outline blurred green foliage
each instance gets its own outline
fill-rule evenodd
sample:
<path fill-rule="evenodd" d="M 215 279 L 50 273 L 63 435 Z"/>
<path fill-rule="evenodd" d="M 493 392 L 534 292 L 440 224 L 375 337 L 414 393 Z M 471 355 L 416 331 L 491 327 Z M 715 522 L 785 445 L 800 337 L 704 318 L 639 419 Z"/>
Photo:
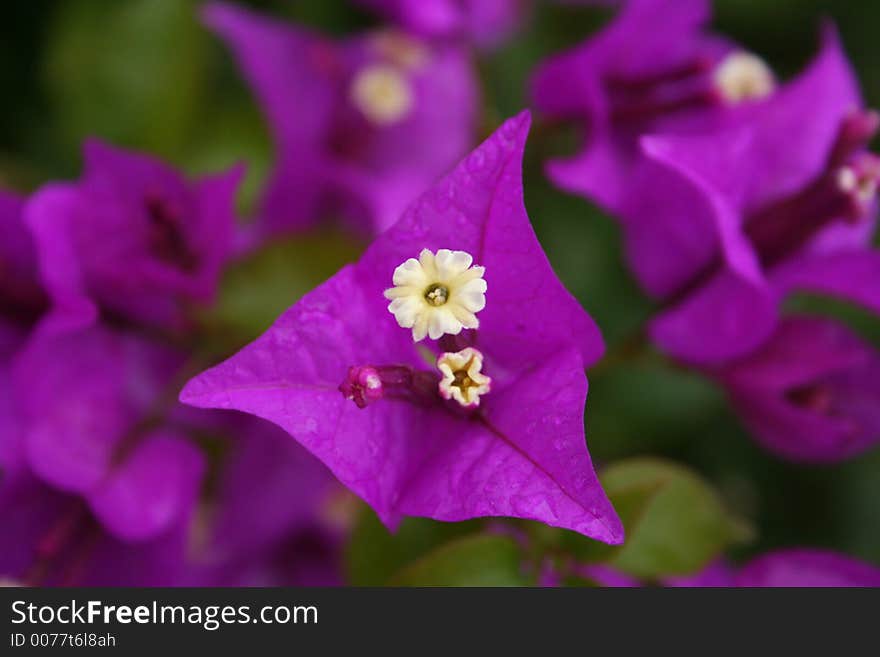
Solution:
<path fill-rule="evenodd" d="M 572 554 L 580 563 L 603 562 L 613 566 L 623 572 L 646 579 L 678 574 L 687 574 L 699 570 L 730 545 L 752 539 L 752 529 L 729 511 L 712 486 L 686 467 L 662 459 L 643 457 L 620 460 L 600 472 L 602 484 L 623 521 L 626 532 L 626 542 L 621 546 L 608 546 L 592 541 L 572 532 L 564 532 L 561 547 L 565 554 Z"/>
<path fill-rule="evenodd" d="M 217 350 L 229 353 L 258 337 L 285 310 L 304 294 L 328 278 L 344 265 L 356 259 L 362 245 L 351 236 L 339 231 L 316 231 L 276 241 L 260 251 L 256 257 L 248 257 L 234 264 L 225 272 L 218 301 L 203 315 L 203 321 L 212 328 L 211 334 L 218 338 Z"/>
<path fill-rule="evenodd" d="M 510 537 L 480 534 L 454 540 L 437 548 L 397 573 L 388 583 L 397 586 L 526 586 L 531 581 L 522 573 L 522 553 L 516 542 Z"/>
<path fill-rule="evenodd" d="M 627 492 L 633 505 L 634 494 L 648 498 L 640 502 L 641 511 L 633 516 L 627 528 L 628 539 L 610 563 L 624 572 L 643 578 L 692 573 L 701 569 L 733 542 L 750 538 L 751 530 L 728 514 L 723 503 L 712 488 L 698 476 L 677 464 L 656 459 L 643 458 L 618 462 L 602 471 L 602 482 L 612 500 Z"/>
<path fill-rule="evenodd" d="M 638 348 L 638 331 L 652 309 L 625 272 L 616 225 L 587 202 L 552 189 L 540 171 L 543 158 L 573 147 L 567 135 L 545 135 L 538 126 L 526 152 L 526 204 L 537 232 L 559 276 L 600 324 L 609 344 L 612 362 L 592 372 L 586 418 L 588 441 L 596 464 L 610 463 L 603 477 L 629 528 L 632 541 L 623 549 L 569 547 L 586 558 L 612 558 L 620 568 L 649 577 L 671 567 L 681 573 L 701 565 L 713 549 L 751 536 L 741 555 L 785 545 L 808 544 L 836 549 L 879 563 L 880 555 L 880 452 L 831 468 L 796 466 L 779 461 L 756 448 L 725 404 L 722 393 L 700 377 L 671 367 L 648 348 Z M 26 191 L 53 177 L 74 177 L 79 169 L 79 143 L 95 134 L 124 146 L 152 151 L 195 174 L 245 160 L 250 168 L 241 206 L 246 214 L 270 165 L 273 149 L 263 120 L 228 53 L 198 22 L 196 0 L 37 0 L 6 3 L 0 38 L 0 79 L 5 95 L 0 107 L 0 184 Z M 365 510 L 349 546 L 348 567 L 353 583 L 448 584 L 461 583 L 514 584 L 523 582 L 518 543 L 504 536 L 476 534 L 480 526 L 409 520 L 392 536 Z M 880 21 L 880 1 L 865 0 L 717 0 L 717 27 L 766 57 L 783 75 L 795 72 L 811 55 L 821 17 L 835 18 L 871 105 L 880 106 L 880 51 L 875 30 Z M 229 270 L 219 304 L 204 318 L 218 333 L 217 360 L 261 331 L 298 297 L 357 255 L 361 244 L 327 231 L 277 245 Z M 607 11 L 539 3 L 524 35 L 478 62 L 485 92 L 485 132 L 525 105 L 525 84 L 530 70 L 543 57 L 579 41 L 607 20 Z M 341 35 L 371 24 L 372 19 L 343 0 L 264 0 L 243 3 Z M 851 310 L 813 299 L 797 299 L 792 306 L 854 316 Z M 571 541 L 563 532 L 526 525 L 529 532 L 550 543 Z M 854 324 L 875 341 L 880 337 L 876 318 L 859 315 Z M 651 455 L 669 460 L 615 461 Z"/>
<path fill-rule="evenodd" d="M 354 585 L 367 586 L 377 586 L 387 584 L 402 572 L 413 569 L 424 574 L 428 572 L 414 564 L 426 559 L 430 562 L 429 556 L 447 544 L 467 536 L 476 536 L 483 528 L 485 523 L 481 521 L 471 521 L 455 523 L 443 523 L 421 518 L 407 518 L 402 521 L 395 534 L 391 535 L 371 509 L 363 506 L 346 549 L 345 562 L 348 581 Z M 480 548 L 467 548 L 471 552 L 480 553 Z"/>

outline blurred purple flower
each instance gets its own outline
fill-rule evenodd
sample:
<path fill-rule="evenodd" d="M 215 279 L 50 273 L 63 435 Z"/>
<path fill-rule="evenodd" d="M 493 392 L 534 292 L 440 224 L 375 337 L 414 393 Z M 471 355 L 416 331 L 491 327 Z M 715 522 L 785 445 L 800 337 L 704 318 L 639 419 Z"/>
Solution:
<path fill-rule="evenodd" d="M 628 0 L 613 23 L 575 48 L 550 58 L 539 67 L 532 79 L 531 94 L 535 107 L 551 119 L 574 120 L 583 127 L 585 141 L 579 153 L 568 159 L 551 160 L 546 171 L 553 182 L 564 189 L 586 196 L 612 212 L 619 212 L 627 198 L 634 193 L 633 170 L 640 160 L 638 138 L 648 132 L 686 132 L 715 128 L 734 120 L 741 111 L 772 94 L 775 84 L 772 73 L 761 60 L 705 29 L 711 14 L 710 0 Z"/>
<path fill-rule="evenodd" d="M 529 0 L 357 0 L 359 4 L 371 9 L 411 33 L 433 39 L 451 39 L 474 44 L 484 49 L 497 46 L 513 34 L 523 21 Z"/>
<path fill-rule="evenodd" d="M 111 304 L 110 316 L 128 301 L 125 290 L 161 301 L 175 287 L 160 277 L 163 256 L 186 259 L 183 252 L 194 242 L 204 255 L 190 281 L 177 280 L 185 294 L 214 286 L 231 236 L 234 174 L 204 181 L 194 190 L 161 164 L 93 143 L 86 147 L 90 166 L 79 185 L 49 185 L 27 202 L 0 194 L 0 221 L 8 238 L 0 246 L 0 387 L 0 511 L 8 524 L 0 543 L 0 577 L 35 585 L 175 585 L 205 583 L 208 562 L 236 557 L 239 577 L 222 580 L 229 583 L 254 583 L 254 570 L 267 559 L 251 553 L 286 548 L 290 578 L 277 583 L 327 582 L 338 565 L 338 536 L 319 526 L 312 532 L 318 496 L 327 492 L 329 473 L 284 433 L 270 425 L 254 429 L 257 420 L 205 413 L 178 405 L 176 397 L 187 355 L 134 332 L 138 319 L 155 320 L 157 315 L 129 312 L 125 331 L 97 322 L 94 301 Z M 223 540 L 211 543 L 211 552 L 193 553 L 192 535 L 202 522 L 202 504 L 196 504 L 205 481 L 206 455 L 192 437 L 208 433 L 225 435 L 236 457 L 219 477 L 221 487 L 211 505 Z M 170 230 L 138 234 L 143 219 L 136 202 L 143 192 L 147 206 L 164 198 L 168 208 L 184 208 L 186 235 Z M 55 296 L 56 309 L 33 328 L 46 304 L 38 274 L 42 274 Z M 22 217 L 26 216 L 39 238 L 35 247 Z M 155 305 L 148 303 L 125 307 L 138 311 Z M 294 539 L 304 545 L 291 552 L 289 543 Z M 242 500 L 262 508 L 258 514 Z M 87 279 L 89 286 L 70 285 Z M 136 270 L 128 279 L 127 264 Z"/>
<path fill-rule="evenodd" d="M 235 408 L 275 421 L 323 461 L 344 484 L 368 502 L 390 527 L 408 514 L 450 521 L 482 516 L 510 516 L 535 519 L 612 543 L 622 542 L 623 529 L 594 473 L 584 440 L 582 413 L 588 384 L 582 370 L 599 359 L 604 349 L 598 329 L 554 275 L 536 239 L 523 206 L 521 170 L 529 117 L 525 113 L 507 122 L 442 181 L 416 201 L 397 224 L 378 238 L 357 264 L 345 268 L 286 312 L 266 334 L 235 356 L 191 381 L 180 394 L 183 401 L 200 407 Z M 431 335 L 427 347 L 413 343 Z"/>
<path fill-rule="evenodd" d="M 183 513 L 160 535 L 136 542 L 121 539 L 106 530 L 79 496 L 66 494 L 47 485 L 27 470 L 19 470 L 5 475 L 0 486 L 0 513 L 4 521 L 4 530 L 0 535 L 0 579 L 27 586 L 168 586 L 188 583 L 185 558 L 189 518 Z"/>
<path fill-rule="evenodd" d="M 734 568 L 723 558 L 718 558 L 696 574 L 664 578 L 663 584 L 668 587 L 682 588 L 693 587 L 734 587 L 735 577 Z"/>
<path fill-rule="evenodd" d="M 15 413 L 15 425 L 0 426 L 0 511 L 6 524 L 0 540 L 0 576 L 30 585 L 166 585 L 183 583 L 187 531 L 205 466 L 200 451 L 177 430 L 164 427 L 152 414 L 159 392 L 181 361 L 160 347 L 95 326 L 63 332 L 54 324 L 37 328 L 17 351 L 8 384 L 10 405 Z"/>
<path fill-rule="evenodd" d="M 49 485 L 66 492 L 81 495 L 108 532 L 124 540 L 144 540 L 164 532 L 189 510 L 206 466 L 200 450 L 177 429 L 163 425 L 164 406 L 174 405 L 175 378 L 184 361 L 181 355 L 137 337 L 96 325 L 64 332 L 37 329 L 15 359 L 11 381 L 21 421 L 20 444 L 9 449 L 18 451 L 16 469 L 30 469 Z"/>
<path fill-rule="evenodd" d="M 343 546 L 340 534 L 320 526 L 303 528 L 288 533 L 268 545 L 259 553 L 246 555 L 238 561 L 231 560 L 209 570 L 207 574 L 201 573 L 196 581 L 199 586 L 318 587 L 341 586 L 343 582 L 342 563 Z"/>
<path fill-rule="evenodd" d="M 698 575 L 670 579 L 665 582 L 667 586 L 682 587 L 880 587 L 880 568 L 832 551 L 806 548 L 793 548 L 773 551 L 754 559 L 739 569 L 734 568 L 722 560 L 713 563 Z"/>
<path fill-rule="evenodd" d="M 229 412 L 222 414 L 222 428 L 233 435 L 215 476 L 217 482 L 214 494 L 200 509 L 194 551 L 201 584 L 223 586 L 286 586 L 331 585 L 341 583 L 341 531 L 324 517 L 334 494 L 340 489 L 327 468 L 286 433 L 271 423 L 243 414 Z"/>
<path fill-rule="evenodd" d="M 340 531 L 323 522 L 320 513 L 334 489 L 330 472 L 285 433 L 268 423 L 236 414 L 207 413 L 179 406 L 175 399 L 183 356 L 160 345 L 98 325 L 61 332 L 53 323 L 48 330 L 37 330 L 16 358 L 12 381 L 22 420 L 21 433 L 0 435 L 0 466 L 5 474 L 0 486 L 0 512 L 13 524 L 0 543 L 0 575 L 33 584 L 90 585 L 294 585 L 339 583 Z M 206 474 L 209 454 L 225 454 L 210 474 L 211 487 Z M 206 453 L 194 439 L 200 435 L 213 440 Z M 125 572 L 127 562 L 143 572 Z"/>
<path fill-rule="evenodd" d="M 880 568 L 868 564 L 832 551 L 800 548 L 771 552 L 753 560 L 739 570 L 735 580 L 737 586 L 754 587 L 880 587 Z"/>
<path fill-rule="evenodd" d="M 726 588 L 737 587 L 880 587 L 880 568 L 832 551 L 807 548 L 778 549 L 764 554 L 737 568 L 722 558 L 715 560 L 699 572 L 692 575 L 663 578 L 662 586 L 679 588 L 706 587 Z M 634 587 L 643 586 L 640 581 L 603 564 L 593 564 L 579 567 L 577 574 L 604 587 Z"/>
<path fill-rule="evenodd" d="M 184 327 L 192 304 L 210 301 L 216 290 L 222 267 L 230 255 L 235 224 L 234 194 L 242 173 L 240 167 L 190 183 L 165 164 L 149 156 L 125 152 L 92 139 L 84 147 L 85 172 L 78 183 L 49 183 L 33 195 L 25 207 L 25 219 L 37 242 L 41 276 L 57 312 L 71 322 L 87 324 L 95 318 L 98 308 L 134 321 L 172 328 Z"/>
<path fill-rule="evenodd" d="M 590 581 L 603 588 L 634 588 L 642 585 L 639 580 L 611 566 L 599 563 L 595 564 L 582 565 L 576 568 L 576 575 Z"/>
<path fill-rule="evenodd" d="M 880 123 L 875 113 L 863 111 L 856 83 L 832 27 L 826 26 L 822 51 L 807 71 L 753 110 L 747 122 L 716 133 L 696 136 L 653 136 L 642 139 L 648 162 L 634 182 L 642 191 L 633 195 L 623 213 L 628 259 L 642 285 L 665 305 L 650 327 L 651 336 L 663 350 L 687 362 L 711 364 L 738 358 L 756 348 L 773 333 L 778 322 L 780 302 L 792 291 L 818 292 L 844 298 L 880 314 L 880 256 L 869 247 L 875 224 L 877 183 L 880 179 L 880 158 L 864 150 Z"/>
<path fill-rule="evenodd" d="M 880 442 L 880 353 L 844 326 L 832 320 L 791 316 L 783 320 L 773 337 L 753 354 L 720 371 L 717 375 L 726 388 L 735 408 L 762 445 L 785 457 L 802 461 L 834 461 L 854 456 Z"/>
<path fill-rule="evenodd" d="M 473 145 L 478 117 L 478 84 L 466 50 L 452 44 L 429 45 L 403 33 L 385 30 L 339 41 L 225 3 L 213 2 L 206 6 L 205 21 L 231 46 L 269 121 L 276 145 L 276 165 L 260 205 L 257 236 L 277 231 L 303 229 L 315 224 L 323 214 L 339 212 L 363 231 L 379 233 L 398 219 L 405 206 L 463 157 Z"/>

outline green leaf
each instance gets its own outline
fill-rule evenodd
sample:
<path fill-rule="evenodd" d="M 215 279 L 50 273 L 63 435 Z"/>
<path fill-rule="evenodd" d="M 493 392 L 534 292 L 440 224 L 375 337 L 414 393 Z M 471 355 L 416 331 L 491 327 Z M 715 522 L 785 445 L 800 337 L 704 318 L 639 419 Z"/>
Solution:
<path fill-rule="evenodd" d="M 641 458 L 618 462 L 603 471 L 601 480 L 611 498 L 628 500 L 632 507 L 622 506 L 624 512 L 637 511 L 624 520 L 628 540 L 608 563 L 628 573 L 643 578 L 688 574 L 698 571 L 729 545 L 748 538 L 751 531 L 742 521 L 731 516 L 716 493 L 707 482 L 683 466 L 662 459 Z"/>
<path fill-rule="evenodd" d="M 400 586 L 524 586 L 529 583 L 522 571 L 522 554 L 516 542 L 510 537 L 484 534 L 464 537 L 439 547 L 397 573 L 388 583 Z"/>
<path fill-rule="evenodd" d="M 186 170 L 199 173 L 225 170 L 234 164 L 245 163 L 245 176 L 237 194 L 237 204 L 240 216 L 253 216 L 258 210 L 261 197 L 272 166 L 272 150 L 271 141 L 257 108 L 246 104 L 225 100 L 223 104 L 209 112 L 202 120 L 198 131 L 192 134 L 192 144 L 179 164 Z"/>
<path fill-rule="evenodd" d="M 98 135 L 120 145 L 147 150 L 174 159 L 182 157 L 191 131 L 198 122 L 198 100 L 204 91 L 207 33 L 196 21 L 194 0 L 78 0 L 61 4 L 46 42 L 50 45 L 45 69 L 48 88 L 69 153 L 75 159 L 81 140 L 88 135 Z"/>
<path fill-rule="evenodd" d="M 385 584 L 395 573 L 435 548 L 453 539 L 479 531 L 483 524 L 479 520 L 456 523 L 444 523 L 422 518 L 405 518 L 395 533 L 391 534 L 370 508 L 364 506 L 347 546 L 345 559 L 348 579 L 352 584 L 360 586 L 376 586 Z"/>
<path fill-rule="evenodd" d="M 649 480 L 620 486 L 614 489 L 604 486 L 611 502 L 624 525 L 628 539 L 632 530 L 637 527 L 646 508 L 663 486 L 662 482 L 657 480 Z M 575 532 L 563 531 L 561 548 L 581 562 L 607 562 L 623 550 L 623 546 L 609 545 L 586 537 Z"/>

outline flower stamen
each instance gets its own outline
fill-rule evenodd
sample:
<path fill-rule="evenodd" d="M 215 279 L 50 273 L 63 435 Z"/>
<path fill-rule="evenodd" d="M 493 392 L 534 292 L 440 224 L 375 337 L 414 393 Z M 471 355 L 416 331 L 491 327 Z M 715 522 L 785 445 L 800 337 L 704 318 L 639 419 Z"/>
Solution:
<path fill-rule="evenodd" d="M 480 405 L 480 396 L 489 393 L 491 386 L 491 378 L 482 373 L 483 355 L 479 350 L 470 347 L 454 353 L 444 353 L 437 359 L 437 366 L 443 376 L 439 384 L 440 395 L 445 399 L 453 399 L 465 408 L 474 408 Z"/>
<path fill-rule="evenodd" d="M 403 73 L 394 66 L 379 64 L 365 67 L 354 76 L 350 89 L 350 98 L 355 107 L 372 123 L 381 127 L 392 125 L 401 121 L 409 115 L 415 104 L 414 94 L 409 82 Z"/>
<path fill-rule="evenodd" d="M 433 306 L 442 306 L 448 301 L 449 291 L 446 286 L 439 284 L 433 284 L 427 288 L 424 295 L 426 300 Z"/>

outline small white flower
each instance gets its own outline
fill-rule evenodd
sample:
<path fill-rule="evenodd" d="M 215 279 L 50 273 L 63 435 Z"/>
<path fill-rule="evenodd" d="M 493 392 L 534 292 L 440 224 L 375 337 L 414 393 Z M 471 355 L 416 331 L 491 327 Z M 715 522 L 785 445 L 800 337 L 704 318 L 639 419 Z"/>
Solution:
<path fill-rule="evenodd" d="M 386 126 L 394 124 L 406 118 L 412 110 L 415 101 L 413 91 L 407 77 L 396 67 L 382 63 L 363 67 L 353 78 L 350 89 L 350 98 L 355 107 L 372 123 L 379 126 Z"/>
<path fill-rule="evenodd" d="M 751 53 L 740 51 L 735 51 L 725 57 L 715 70 L 714 77 L 715 87 L 725 101 L 732 104 L 763 99 L 770 95 L 776 88 L 776 81 L 772 71 L 763 59 Z"/>
<path fill-rule="evenodd" d="M 410 258 L 395 269 L 393 276 L 394 287 L 385 291 L 384 296 L 391 301 L 388 308 L 402 328 L 412 328 L 413 341 L 418 342 L 427 336 L 436 340 L 445 334 L 458 335 L 463 328 L 476 329 L 480 324 L 475 314 L 485 307 L 486 282 L 483 278 L 485 268 L 481 266 L 472 266 L 473 258 L 468 252 L 439 249 L 436 254 L 427 249 L 422 249 L 418 259 Z"/>
<path fill-rule="evenodd" d="M 437 366 L 443 375 L 442 379 L 439 384 L 439 393 L 446 399 L 453 399 L 466 408 L 479 406 L 480 396 L 489 393 L 491 385 L 491 378 L 482 374 L 483 356 L 479 350 L 469 347 L 455 353 L 442 353 L 437 361 Z"/>

